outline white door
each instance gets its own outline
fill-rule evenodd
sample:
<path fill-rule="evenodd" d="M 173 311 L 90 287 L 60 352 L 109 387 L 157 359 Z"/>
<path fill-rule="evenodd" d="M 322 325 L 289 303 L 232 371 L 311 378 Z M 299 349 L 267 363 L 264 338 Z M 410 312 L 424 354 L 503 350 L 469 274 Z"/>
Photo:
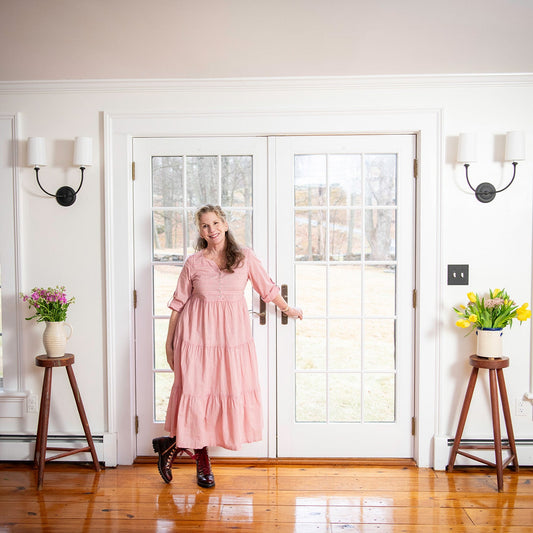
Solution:
<path fill-rule="evenodd" d="M 283 321 L 268 304 L 266 326 L 253 319 L 265 416 L 264 440 L 237 451 L 213 450 L 214 454 L 253 457 L 412 457 L 411 419 L 413 412 L 413 322 L 412 293 L 414 286 L 414 136 L 354 136 L 243 138 L 133 139 L 133 159 L 137 167 L 134 188 L 135 215 L 136 351 L 136 397 L 138 420 L 137 455 L 151 455 L 151 438 L 164 434 L 163 423 L 172 377 L 164 352 L 169 312 L 167 304 L 186 256 L 193 252 L 196 230 L 191 217 L 197 207 L 206 203 L 220 203 L 230 215 L 230 223 L 240 242 L 252 246 L 266 266 L 269 260 L 272 278 L 287 288 L 288 298 L 305 309 L 303 322 Z M 259 300 L 248 290 L 249 308 L 260 312 Z"/>
<path fill-rule="evenodd" d="M 304 308 L 304 321 L 277 322 L 278 453 L 279 457 L 412 457 L 413 369 L 414 209 L 415 181 L 413 175 L 415 137 L 411 135 L 385 136 L 290 137 L 276 139 L 277 235 L 277 281 L 286 286 L 289 300 Z"/>
<path fill-rule="evenodd" d="M 133 160 L 135 164 L 134 199 L 135 283 L 136 298 L 135 323 L 136 345 L 136 404 L 138 421 L 137 452 L 139 456 L 152 454 L 151 438 L 164 435 L 164 419 L 173 376 L 166 362 L 165 343 L 170 313 L 167 304 L 174 291 L 180 270 L 187 256 L 194 252 L 197 233 L 193 218 L 195 210 L 206 203 L 221 205 L 227 213 L 231 228 L 240 243 L 253 247 L 258 257 L 266 263 L 267 256 L 266 205 L 267 175 L 267 138 L 153 138 L 149 139 L 137 138 L 133 140 Z M 257 350 L 264 407 L 268 406 L 267 395 L 267 325 L 262 325 L 256 317 L 251 323 Z M 245 445 L 238 455 L 263 457 L 268 455 L 267 441 L 265 437 L 262 442 Z M 248 287 L 247 294 L 249 308 L 257 313 L 260 309 L 259 299 Z M 213 450 L 213 455 L 237 455 L 225 450 Z M 265 424 L 264 435 L 268 434 L 269 428 Z"/>

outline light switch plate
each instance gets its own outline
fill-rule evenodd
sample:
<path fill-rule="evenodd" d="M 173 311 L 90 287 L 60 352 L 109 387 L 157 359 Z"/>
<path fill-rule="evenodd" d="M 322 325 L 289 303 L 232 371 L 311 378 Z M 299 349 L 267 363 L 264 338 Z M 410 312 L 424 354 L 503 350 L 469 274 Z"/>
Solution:
<path fill-rule="evenodd" d="M 448 285 L 469 285 L 469 265 L 461 264 L 463 265 L 448 265 Z"/>

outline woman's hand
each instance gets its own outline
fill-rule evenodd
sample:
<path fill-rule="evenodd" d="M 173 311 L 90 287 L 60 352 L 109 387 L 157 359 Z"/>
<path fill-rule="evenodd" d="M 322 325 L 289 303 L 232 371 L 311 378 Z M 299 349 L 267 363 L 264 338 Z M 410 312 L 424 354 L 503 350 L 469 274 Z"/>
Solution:
<path fill-rule="evenodd" d="M 174 350 L 173 348 L 175 331 L 176 327 L 179 317 L 179 313 L 173 309 L 169 321 L 169 325 L 168 330 L 165 347 L 166 349 L 166 355 L 167 361 L 171 369 L 174 370 Z"/>
<path fill-rule="evenodd" d="M 174 369 L 174 357 L 173 350 L 172 346 L 168 346 L 168 343 L 166 346 L 166 356 L 169 366 L 173 371 Z"/>
<path fill-rule="evenodd" d="M 301 309 L 297 307 L 289 307 L 287 311 L 284 312 L 284 314 L 291 318 L 295 318 L 293 319 L 299 318 L 301 321 L 303 318 L 303 313 Z"/>

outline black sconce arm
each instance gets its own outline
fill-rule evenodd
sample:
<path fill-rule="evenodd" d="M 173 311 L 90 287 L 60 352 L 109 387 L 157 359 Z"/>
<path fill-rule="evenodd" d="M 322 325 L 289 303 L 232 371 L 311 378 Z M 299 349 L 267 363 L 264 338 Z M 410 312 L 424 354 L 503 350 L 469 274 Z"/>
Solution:
<path fill-rule="evenodd" d="M 36 179 L 39 186 L 42 191 L 46 194 L 50 196 L 55 198 L 60 205 L 65 206 L 71 206 L 75 202 L 77 193 L 79 192 L 83 184 L 84 174 L 85 167 L 81 166 L 80 169 L 81 173 L 81 177 L 79 186 L 76 191 L 68 186 L 63 186 L 59 188 L 55 194 L 50 193 L 44 189 L 39 179 L 39 167 L 36 166 L 34 169 L 36 174 Z"/>
<path fill-rule="evenodd" d="M 491 183 L 485 182 L 481 183 L 475 189 L 471 184 L 469 179 L 468 170 L 470 165 L 467 163 L 464 164 L 467 182 L 469 186 L 475 193 L 476 198 L 482 203 L 486 203 L 490 202 L 495 198 L 496 194 L 501 192 L 505 190 L 510 187 L 514 180 L 516 175 L 517 162 L 512 162 L 513 168 L 513 173 L 512 177 L 510 181 L 506 186 L 501 189 L 497 190 L 495 188 Z"/>

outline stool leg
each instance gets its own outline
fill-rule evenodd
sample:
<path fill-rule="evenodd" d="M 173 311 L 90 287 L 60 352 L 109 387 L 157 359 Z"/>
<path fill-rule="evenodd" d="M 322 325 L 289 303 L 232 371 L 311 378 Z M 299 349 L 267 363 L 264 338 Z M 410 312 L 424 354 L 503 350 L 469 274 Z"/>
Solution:
<path fill-rule="evenodd" d="M 497 472 L 497 478 L 498 490 L 499 492 L 503 491 L 503 477 L 502 454 L 501 433 L 500 426 L 499 413 L 498 394 L 496 378 L 496 369 L 489 369 L 490 394 L 491 400 L 491 406 L 494 438 L 495 460 Z"/>
<path fill-rule="evenodd" d="M 47 438 L 49 418 L 52 376 L 52 367 L 47 367 L 44 374 L 42 391 L 39 418 L 35 453 L 34 458 L 34 464 L 36 464 L 38 468 L 38 490 L 42 489 L 44 477 L 44 470 L 46 459 Z"/>
<path fill-rule="evenodd" d="M 461 412 L 457 430 L 453 445 L 447 470 L 451 472 L 453 469 L 457 453 L 460 446 L 460 442 L 466 421 L 467 416 L 474 390 L 479 369 L 475 367 L 472 370 L 464 400 L 463 406 Z"/>
<path fill-rule="evenodd" d="M 502 369 L 496 369 L 497 375 L 504 417 L 510 449 L 513 456 L 511 463 L 515 471 L 519 470 L 518 460 L 512 423 L 507 393 L 503 371 Z"/>
<path fill-rule="evenodd" d="M 67 365 L 66 369 L 76 403 L 84 431 L 90 450 L 94 466 L 96 471 L 100 471 L 100 467 L 89 426 L 77 384 L 72 367 L 71 365 Z"/>

